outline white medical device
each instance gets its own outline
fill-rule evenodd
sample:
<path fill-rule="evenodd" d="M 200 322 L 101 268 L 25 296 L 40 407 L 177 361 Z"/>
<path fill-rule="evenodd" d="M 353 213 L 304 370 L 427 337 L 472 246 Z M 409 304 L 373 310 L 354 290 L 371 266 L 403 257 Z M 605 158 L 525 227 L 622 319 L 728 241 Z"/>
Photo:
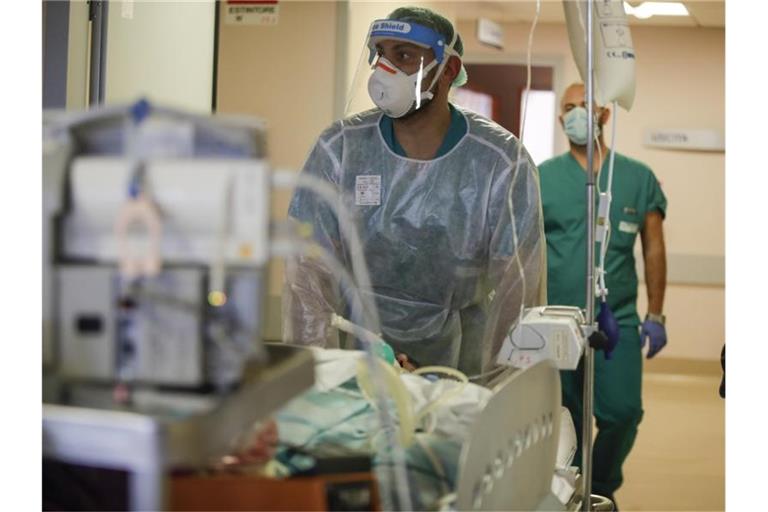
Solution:
<path fill-rule="evenodd" d="M 268 235 L 270 176 L 268 166 L 263 160 L 239 159 L 219 159 L 163 158 L 144 162 L 144 182 L 159 213 L 163 228 L 159 254 L 166 265 L 183 264 L 209 266 L 220 260 L 227 265 L 262 267 L 268 262 Z M 115 224 L 125 203 L 129 202 L 126 192 L 136 165 L 132 158 L 119 156 L 82 156 L 72 161 L 69 185 L 71 206 L 64 220 L 63 255 L 73 258 L 93 258 L 104 263 L 116 263 L 121 257 Z M 135 230 L 125 234 L 128 244 L 141 245 L 148 243 L 146 233 Z"/>
<path fill-rule="evenodd" d="M 622 0 L 587 0 L 593 1 L 594 51 L 595 92 L 597 104 L 604 105 L 614 100 L 627 111 L 631 109 L 635 94 L 635 53 L 628 23 Z M 586 61 L 586 2 L 582 0 L 563 0 L 564 8 L 572 53 L 582 79 L 586 84 L 587 80 Z"/>
<path fill-rule="evenodd" d="M 231 453 L 236 442 L 250 433 L 255 421 L 269 416 L 282 404 L 308 389 L 314 381 L 314 363 L 308 350 L 281 344 L 263 344 L 261 332 L 270 248 L 269 213 L 272 174 L 265 156 L 265 131 L 261 121 L 234 117 L 193 115 L 140 102 L 132 106 L 98 107 L 85 113 L 45 114 L 43 153 L 43 481 L 43 494 L 65 509 L 95 508 L 99 509 L 162 510 L 170 508 L 169 470 L 207 467 Z M 119 479 L 92 480 L 115 469 L 121 471 Z"/>
<path fill-rule="evenodd" d="M 82 119 L 59 120 L 46 127 L 44 166 L 44 341 L 49 373 L 67 382 L 115 383 L 195 389 L 213 388 L 222 389 L 236 385 L 246 361 L 264 359 L 261 338 L 263 297 L 269 253 L 270 170 L 263 154 L 265 133 L 260 123 L 190 116 L 158 109 L 138 120 L 130 108 L 103 110 Z"/>
<path fill-rule="evenodd" d="M 567 306 L 541 306 L 525 310 L 521 319 L 510 331 L 504 340 L 496 363 L 522 369 L 527 368 L 543 360 L 550 360 L 560 369 L 569 370 L 576 369 L 587 342 L 582 327 L 585 322 L 583 314 L 579 308 Z"/>

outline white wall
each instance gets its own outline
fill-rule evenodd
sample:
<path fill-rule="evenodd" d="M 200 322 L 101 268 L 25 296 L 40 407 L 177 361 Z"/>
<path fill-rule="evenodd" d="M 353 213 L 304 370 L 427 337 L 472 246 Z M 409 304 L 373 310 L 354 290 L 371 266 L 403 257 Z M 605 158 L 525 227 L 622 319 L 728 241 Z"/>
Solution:
<path fill-rule="evenodd" d="M 130 1 L 131 9 L 123 10 L 122 0 L 109 2 L 106 84 L 105 91 L 107 103 L 122 103 L 134 101 L 140 97 L 146 97 L 151 101 L 198 112 L 210 112 L 212 103 L 213 57 L 215 11 L 213 0 L 191 1 Z"/>
<path fill-rule="evenodd" d="M 618 111 L 617 150 L 644 162 L 653 168 L 669 201 L 668 215 L 664 224 L 667 247 L 669 283 L 665 305 L 670 343 L 659 357 L 716 360 L 725 338 L 724 316 L 725 200 L 725 154 L 648 149 L 642 144 L 644 131 L 650 128 L 708 128 L 724 131 L 725 100 L 724 29 L 632 26 L 632 35 L 637 55 L 637 96 L 631 112 Z M 534 62 L 554 64 L 558 96 L 567 84 L 581 80 L 572 59 L 565 25 L 544 23 L 537 28 L 534 39 Z M 521 23 L 504 23 L 505 47 L 503 51 L 483 46 L 476 40 L 474 22 L 460 22 L 459 27 L 469 59 L 487 62 L 524 62 L 529 26 Z M 557 153 L 568 149 L 565 137 L 559 129 L 555 145 Z M 645 312 L 645 288 L 641 285 L 639 307 L 641 317 Z"/>
<path fill-rule="evenodd" d="M 269 129 L 267 149 L 271 165 L 277 168 L 299 171 L 319 133 L 331 124 L 335 117 L 338 58 L 336 50 L 338 10 L 342 8 L 341 3 L 317 1 L 311 2 L 294 1 L 280 3 L 277 25 L 232 25 L 224 22 L 224 10 L 227 6 L 222 2 L 219 50 L 219 63 L 217 91 L 217 111 L 224 113 L 236 113 L 252 115 L 264 119 Z M 272 197 L 272 218 L 279 221 L 285 219 L 291 195 L 288 191 L 278 191 Z M 281 295 L 283 277 L 282 260 L 272 260 L 269 291 L 273 298 Z M 279 336 L 279 322 L 270 317 L 270 325 L 278 326 L 277 330 L 267 334 Z M 273 307 L 268 314 L 272 317 L 279 316 L 279 310 Z"/>
<path fill-rule="evenodd" d="M 67 75 L 67 87 L 66 110 L 77 110 L 84 109 L 88 103 L 88 90 L 89 40 L 88 17 L 88 3 L 84 0 L 75 0 L 70 2 L 69 15 L 68 52 Z"/>

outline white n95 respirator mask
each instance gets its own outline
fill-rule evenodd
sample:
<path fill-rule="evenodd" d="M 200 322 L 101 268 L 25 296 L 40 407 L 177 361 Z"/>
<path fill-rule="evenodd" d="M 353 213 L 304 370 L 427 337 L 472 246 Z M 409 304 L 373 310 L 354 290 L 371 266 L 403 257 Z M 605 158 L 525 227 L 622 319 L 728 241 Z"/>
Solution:
<path fill-rule="evenodd" d="M 438 64 L 436 59 L 415 73 L 408 75 L 400 70 L 385 58 L 379 57 L 368 82 L 368 92 L 373 102 L 388 116 L 394 118 L 399 118 L 407 114 L 413 109 L 418 109 L 425 103 L 433 98 L 433 93 L 430 91 L 436 82 L 436 76 L 428 90 L 421 92 L 421 86 L 425 75 Z"/>
<path fill-rule="evenodd" d="M 577 145 L 583 146 L 587 144 L 588 136 L 587 122 L 588 118 L 588 113 L 585 107 L 578 106 L 573 108 L 563 116 L 564 131 L 570 141 Z M 597 137 L 600 135 L 600 128 L 597 122 L 594 125 L 594 136 Z"/>

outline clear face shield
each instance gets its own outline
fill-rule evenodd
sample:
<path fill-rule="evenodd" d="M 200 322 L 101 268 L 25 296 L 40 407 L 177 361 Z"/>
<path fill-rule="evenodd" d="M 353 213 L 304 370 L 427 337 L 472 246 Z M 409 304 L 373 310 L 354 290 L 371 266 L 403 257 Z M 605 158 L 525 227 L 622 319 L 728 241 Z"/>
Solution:
<path fill-rule="evenodd" d="M 366 40 L 356 67 L 347 97 L 345 117 L 377 106 L 389 117 L 400 118 L 420 108 L 433 98 L 435 86 L 453 49 L 456 40 L 446 41 L 444 36 L 429 28 L 415 23 L 386 20 L 377 20 L 372 23 L 366 36 Z"/>

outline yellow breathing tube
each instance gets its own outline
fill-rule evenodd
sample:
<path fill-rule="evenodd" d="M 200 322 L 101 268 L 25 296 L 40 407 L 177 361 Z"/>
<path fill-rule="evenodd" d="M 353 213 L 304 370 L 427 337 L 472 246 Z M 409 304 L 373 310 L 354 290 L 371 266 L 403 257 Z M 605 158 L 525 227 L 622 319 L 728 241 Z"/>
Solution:
<path fill-rule="evenodd" d="M 401 370 L 397 366 L 389 364 L 382 360 L 376 360 L 380 366 L 387 395 L 394 401 L 399 421 L 399 438 L 402 445 L 406 448 L 412 444 L 417 426 L 444 401 L 461 393 L 468 383 L 468 377 L 463 373 L 453 368 L 440 366 L 426 366 L 418 369 L 411 373 L 415 375 L 432 374 L 437 373 L 451 376 L 458 381 L 458 385 L 448 390 L 437 399 L 431 402 L 417 414 L 414 413 L 411 397 L 400 376 Z M 365 361 L 361 359 L 357 366 L 357 383 L 365 398 L 375 406 L 375 403 L 372 398 L 373 392 L 369 369 Z"/>

